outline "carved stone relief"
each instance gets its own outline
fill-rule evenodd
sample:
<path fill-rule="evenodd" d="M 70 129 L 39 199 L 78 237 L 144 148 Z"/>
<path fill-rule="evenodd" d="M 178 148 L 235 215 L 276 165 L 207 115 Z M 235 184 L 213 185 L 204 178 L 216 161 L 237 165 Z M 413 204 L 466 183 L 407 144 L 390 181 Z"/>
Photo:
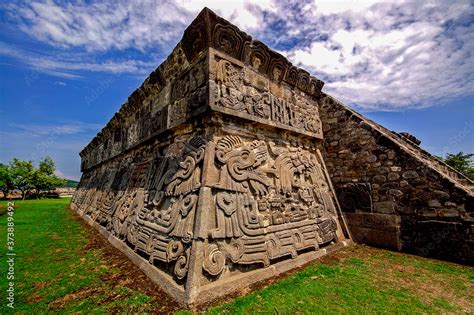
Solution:
<path fill-rule="evenodd" d="M 316 137 L 322 138 L 322 127 L 318 112 L 317 104 L 306 97 L 295 93 L 287 93 L 288 95 L 282 98 L 273 95 L 265 85 L 269 83 L 257 86 L 252 83 L 252 77 L 257 76 L 247 68 L 233 63 L 228 60 L 216 57 L 215 68 L 215 80 L 211 86 L 211 92 L 213 99 L 211 106 L 216 109 L 222 108 L 226 112 L 233 113 L 240 116 L 286 129 L 297 130 L 302 133 Z M 276 78 L 280 76 L 278 65 L 273 65 Z M 310 84 L 308 76 L 301 84 Z"/>
<path fill-rule="evenodd" d="M 266 278 L 294 265 L 285 260 L 308 261 L 345 244 L 344 223 L 335 206 L 335 197 L 317 146 L 323 137 L 317 102 L 323 83 L 302 70 L 293 66 L 282 56 L 206 9 L 198 17 L 186 31 L 183 38 L 171 54 L 130 97 L 104 128 L 81 153 L 82 179 L 70 206 L 109 238 L 114 245 L 124 252 L 166 291 L 186 305 L 198 300 L 200 292 L 208 290 L 204 299 L 225 294 L 217 282 L 231 277 L 252 277 L 249 271 L 278 264 L 261 272 Z M 246 278 L 245 283 L 251 284 L 254 279 Z"/>
<path fill-rule="evenodd" d="M 372 194 L 371 185 L 368 183 L 349 183 L 341 187 L 338 191 L 338 199 L 341 207 L 343 211 L 348 212 L 354 212 L 358 211 L 371 212 L 372 210 L 372 200 L 371 196 Z"/>
<path fill-rule="evenodd" d="M 179 280 L 186 278 L 193 232 L 194 218 L 198 197 L 198 191 L 201 185 L 201 172 L 205 141 L 198 136 L 185 141 L 173 143 L 168 147 L 165 154 L 156 154 L 152 157 L 146 158 L 130 167 L 126 167 L 127 159 L 119 171 L 98 170 L 87 178 L 83 178 L 81 185 L 86 187 L 89 183 L 90 188 L 84 187 L 79 188 L 72 202 L 78 208 L 78 212 L 89 217 L 104 227 L 117 238 L 122 240 L 131 246 L 134 251 L 147 257 L 151 265 L 158 261 L 174 264 L 173 275 Z M 99 181 L 98 185 L 92 188 L 93 181 Z"/>
<path fill-rule="evenodd" d="M 226 261 L 236 264 L 260 264 L 267 267 L 275 259 L 286 256 L 296 257 L 299 250 L 311 248 L 315 250 L 328 243 L 337 241 L 336 213 L 331 194 L 316 154 L 300 148 L 257 139 L 251 140 L 229 134 L 221 138 L 215 143 L 213 152 L 214 168 L 211 174 L 213 181 L 210 185 L 213 189 L 213 196 L 215 204 L 215 226 L 209 232 L 209 241 L 202 267 L 210 276 L 215 276 L 223 272 Z"/>

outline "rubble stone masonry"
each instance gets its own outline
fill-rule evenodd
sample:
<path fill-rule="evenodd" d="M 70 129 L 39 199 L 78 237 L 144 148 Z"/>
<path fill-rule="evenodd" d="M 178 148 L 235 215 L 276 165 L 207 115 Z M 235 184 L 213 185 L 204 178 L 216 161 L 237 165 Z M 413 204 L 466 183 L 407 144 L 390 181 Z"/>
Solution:
<path fill-rule="evenodd" d="M 405 133 L 395 133 L 360 115 L 329 95 L 323 94 L 319 102 L 320 116 L 323 124 L 324 142 L 322 152 L 342 209 L 345 214 L 352 235 L 356 241 L 370 245 L 384 247 L 430 257 L 470 264 L 474 264 L 474 210 L 473 183 L 467 178 L 419 147 L 419 140 Z"/>
<path fill-rule="evenodd" d="M 190 307 L 206 303 L 305 264 L 351 243 L 351 234 L 361 243 L 467 263 L 473 263 L 473 204 L 472 183 L 440 161 L 418 147 L 419 141 L 409 134 L 396 134 L 368 120 L 321 91 L 324 83 L 205 8 L 185 31 L 182 39 L 169 56 L 128 99 L 102 130 L 80 153 L 83 176 L 70 206 L 127 256 L 179 303 Z"/>

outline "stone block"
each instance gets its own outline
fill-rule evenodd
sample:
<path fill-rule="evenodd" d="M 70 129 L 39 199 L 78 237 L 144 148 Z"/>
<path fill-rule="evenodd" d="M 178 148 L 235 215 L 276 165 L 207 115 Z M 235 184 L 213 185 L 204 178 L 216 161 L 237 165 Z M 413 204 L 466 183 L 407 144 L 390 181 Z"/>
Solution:
<path fill-rule="evenodd" d="M 396 157 L 396 153 L 393 151 L 389 151 L 387 154 L 387 158 L 390 159 L 394 159 Z"/>
<path fill-rule="evenodd" d="M 428 202 L 428 206 L 433 208 L 437 208 L 441 207 L 441 203 L 437 200 L 435 199 L 430 200 Z"/>
<path fill-rule="evenodd" d="M 439 190 L 434 190 L 432 193 L 432 197 L 435 199 L 440 200 L 438 201 L 444 202 L 450 199 L 450 195 L 446 192 Z"/>
<path fill-rule="evenodd" d="M 390 214 L 395 213 L 396 208 L 396 204 L 392 201 L 381 201 L 379 202 L 374 202 L 374 211 L 379 213 Z"/>
<path fill-rule="evenodd" d="M 407 171 L 403 173 L 402 177 L 405 179 L 415 179 L 419 177 L 418 173 L 414 171 Z"/>
<path fill-rule="evenodd" d="M 348 224 L 353 237 L 356 242 L 373 246 L 382 247 L 397 250 L 401 250 L 400 231 L 400 217 L 396 215 L 369 213 L 345 213 Z"/>
<path fill-rule="evenodd" d="M 197 306 L 292 269 L 348 244 L 350 238 L 320 151 L 323 139 L 321 120 L 318 111 L 318 100 L 324 82 L 293 66 L 284 58 L 205 8 L 186 30 L 181 41 L 168 59 L 158 67 L 104 128 L 81 152 L 83 177 L 70 205 L 88 222 L 96 228 L 179 303 L 188 306 Z"/>
<path fill-rule="evenodd" d="M 457 209 L 449 208 L 440 208 L 442 209 L 437 209 L 437 212 L 438 216 L 443 217 L 459 217 L 459 212 Z"/>
<path fill-rule="evenodd" d="M 370 163 L 374 163 L 373 162 L 377 161 L 377 156 L 375 155 L 370 155 L 372 156 L 367 157 L 366 161 Z"/>
<path fill-rule="evenodd" d="M 387 176 L 388 180 L 393 181 L 398 180 L 400 178 L 399 174 L 391 172 L 391 174 L 390 172 Z"/>
<path fill-rule="evenodd" d="M 385 177 L 387 176 L 381 175 L 377 175 L 373 177 L 373 181 L 377 183 L 381 183 L 385 182 L 387 178 Z"/>
<path fill-rule="evenodd" d="M 418 211 L 418 214 L 425 217 L 436 217 L 437 215 L 437 214 L 436 210 L 432 209 L 422 209 Z"/>
<path fill-rule="evenodd" d="M 400 197 L 404 195 L 405 194 L 401 191 L 397 189 L 391 189 L 390 188 L 389 193 L 392 195 L 396 197 Z"/>

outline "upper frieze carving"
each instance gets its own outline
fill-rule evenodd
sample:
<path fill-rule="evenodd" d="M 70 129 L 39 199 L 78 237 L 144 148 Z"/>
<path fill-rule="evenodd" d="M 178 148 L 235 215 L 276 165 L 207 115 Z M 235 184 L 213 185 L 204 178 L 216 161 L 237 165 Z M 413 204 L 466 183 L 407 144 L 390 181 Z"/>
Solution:
<path fill-rule="evenodd" d="M 269 48 L 264 44 L 257 40 L 253 40 L 251 36 L 240 30 L 234 25 L 218 16 L 210 10 L 205 8 L 192 23 L 185 32 L 182 41 L 183 51 L 191 63 L 199 54 L 199 52 L 211 47 L 228 55 L 252 67 L 261 73 L 278 82 L 284 82 L 292 87 L 296 87 L 302 91 L 314 97 L 319 97 L 324 83 L 320 80 L 314 77 L 310 76 L 308 72 L 292 65 L 285 57 Z"/>
<path fill-rule="evenodd" d="M 302 92 L 310 98 L 319 98 L 324 83 L 307 72 L 292 65 L 285 57 L 269 48 L 263 43 L 256 40 L 210 10 L 205 8 L 185 31 L 182 39 L 170 55 L 131 95 L 109 122 L 81 152 L 81 156 L 87 159 L 83 166 L 88 168 L 128 149 L 133 145 L 159 131 L 173 128 L 182 123 L 189 117 L 185 103 L 197 101 L 199 103 L 206 98 L 207 88 L 201 87 L 199 92 L 191 92 L 192 87 L 208 77 L 208 65 L 187 78 L 181 77 L 207 57 L 206 53 L 212 48 L 242 63 L 276 84 Z M 265 116 L 271 114 L 265 110 L 266 95 L 254 91 L 243 100 L 254 116 Z M 299 114 L 295 112 L 296 117 L 283 117 L 277 119 L 291 120 L 298 126 Z M 180 95 L 184 97 L 177 100 L 172 98 Z M 108 141 L 113 134 L 115 141 Z M 315 127 L 312 122 L 307 128 Z M 190 112 L 198 112 L 195 107 Z M 292 121 L 283 123 L 292 125 Z"/>
<path fill-rule="evenodd" d="M 270 84 L 274 84 L 260 74 L 255 74 L 256 68 L 250 68 L 234 59 L 233 63 L 221 54 L 216 52 L 211 54 L 210 85 L 211 109 L 219 111 L 260 122 L 269 125 L 290 130 L 317 138 L 322 138 L 322 126 L 319 115 L 317 102 L 306 96 L 288 89 L 280 97 L 271 92 Z M 273 67 L 278 77 L 278 67 Z M 303 85 L 309 84 L 308 80 L 301 83 Z"/>

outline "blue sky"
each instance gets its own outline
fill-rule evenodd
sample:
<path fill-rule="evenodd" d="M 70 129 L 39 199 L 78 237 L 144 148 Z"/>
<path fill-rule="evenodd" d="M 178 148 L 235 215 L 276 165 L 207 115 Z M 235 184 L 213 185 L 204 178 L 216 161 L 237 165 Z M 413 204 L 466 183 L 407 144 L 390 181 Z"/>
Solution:
<path fill-rule="evenodd" d="M 422 140 L 422 147 L 437 155 L 461 151 L 474 153 L 474 24 L 474 6 L 472 1 L 410 2 L 379 3 L 375 1 L 307 1 L 292 2 L 276 0 L 248 1 L 208 1 L 200 0 L 150 1 L 146 0 L 105 2 L 99 1 L 34 1 L 0 3 L 0 162 L 5 163 L 14 158 L 37 160 L 47 155 L 56 159 L 59 175 L 73 179 L 80 179 L 80 161 L 78 153 L 108 121 L 132 92 L 163 61 L 180 39 L 185 28 L 203 7 L 207 6 L 239 27 L 283 54 L 292 61 L 326 82 L 323 90 L 393 131 L 407 131 Z"/>

